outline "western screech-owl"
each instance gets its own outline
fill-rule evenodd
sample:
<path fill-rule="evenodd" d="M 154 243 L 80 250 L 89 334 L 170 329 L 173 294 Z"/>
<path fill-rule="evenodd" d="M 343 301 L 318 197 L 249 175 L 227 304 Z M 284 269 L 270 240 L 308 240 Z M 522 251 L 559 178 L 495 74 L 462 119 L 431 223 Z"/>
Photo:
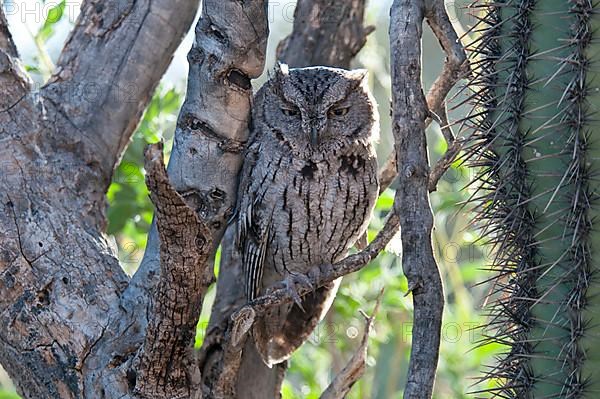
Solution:
<path fill-rule="evenodd" d="M 343 258 L 349 249 L 366 230 L 378 193 L 377 164 L 373 143 L 378 135 L 378 116 L 375 102 L 368 89 L 365 70 L 350 71 L 325 67 L 289 69 L 280 63 L 271 78 L 256 94 L 249 142 L 240 180 L 237 209 L 238 213 L 237 239 L 242 255 L 247 300 L 252 300 L 270 288 L 283 285 L 295 294 L 298 284 L 309 284 L 304 276 L 311 268 L 331 264 Z M 284 361 L 309 335 L 330 306 L 337 289 L 337 283 L 296 299 L 296 303 L 273 308 L 255 322 L 252 333 L 257 350 L 268 365 Z"/>

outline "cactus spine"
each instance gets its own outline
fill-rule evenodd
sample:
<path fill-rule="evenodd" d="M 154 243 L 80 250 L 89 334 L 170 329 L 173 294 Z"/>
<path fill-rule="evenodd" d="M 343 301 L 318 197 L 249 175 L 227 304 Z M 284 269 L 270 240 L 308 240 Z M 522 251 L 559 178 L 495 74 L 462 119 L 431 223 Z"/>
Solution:
<path fill-rule="evenodd" d="M 502 398 L 600 398 L 600 282 L 598 274 L 600 263 L 600 115 L 600 24 L 600 3 L 586 0 L 487 0 L 473 5 L 481 20 L 476 29 L 478 36 L 469 48 L 474 69 L 470 86 L 473 90 L 472 139 L 469 151 L 473 165 L 479 167 L 480 192 L 475 197 L 484 233 L 496 248 L 491 268 L 495 277 L 487 340 L 506 344 L 506 350 L 485 376 L 495 384 L 488 392 Z"/>

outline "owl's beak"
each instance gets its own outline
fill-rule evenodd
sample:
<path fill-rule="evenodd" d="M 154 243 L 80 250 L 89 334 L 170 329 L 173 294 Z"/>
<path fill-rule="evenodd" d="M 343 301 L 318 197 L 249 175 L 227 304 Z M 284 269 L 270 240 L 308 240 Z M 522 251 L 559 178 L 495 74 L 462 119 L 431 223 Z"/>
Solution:
<path fill-rule="evenodd" d="M 325 129 L 326 127 L 326 120 L 318 119 L 314 119 L 311 124 L 310 127 L 311 128 L 310 135 L 310 141 L 312 146 L 317 146 L 319 143 L 320 137 Z"/>
<path fill-rule="evenodd" d="M 313 124 L 313 126 L 311 128 L 311 136 L 310 134 L 311 144 L 314 146 L 318 145 L 319 137 L 319 131 L 320 131 L 319 127 L 315 124 Z"/>

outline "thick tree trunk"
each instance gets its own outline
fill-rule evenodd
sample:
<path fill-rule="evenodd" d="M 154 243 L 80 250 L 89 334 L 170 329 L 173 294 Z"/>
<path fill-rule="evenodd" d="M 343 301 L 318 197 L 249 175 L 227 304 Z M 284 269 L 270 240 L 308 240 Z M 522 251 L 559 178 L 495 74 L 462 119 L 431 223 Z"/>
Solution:
<path fill-rule="evenodd" d="M 126 145 L 158 81 L 166 69 L 173 53 L 191 23 L 197 9 L 196 1 L 161 1 L 128 3 L 107 1 L 100 4 L 87 0 L 61 55 L 54 75 L 38 94 L 31 93 L 31 83 L 21 68 L 4 16 L 0 16 L 0 187 L 0 322 L 5 328 L 0 329 L 0 359 L 23 398 L 106 398 L 126 397 L 132 394 L 132 375 L 124 365 L 139 348 L 140 334 L 138 317 L 120 304 L 128 281 L 117 260 L 115 250 L 103 235 L 105 195 L 114 167 Z"/>

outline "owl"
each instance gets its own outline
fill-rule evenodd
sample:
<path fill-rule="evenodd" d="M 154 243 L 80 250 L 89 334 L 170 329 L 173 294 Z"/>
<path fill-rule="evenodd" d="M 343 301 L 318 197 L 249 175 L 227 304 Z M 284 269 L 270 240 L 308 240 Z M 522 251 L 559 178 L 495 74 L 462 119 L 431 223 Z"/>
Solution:
<path fill-rule="evenodd" d="M 256 348 L 268 366 L 285 361 L 309 336 L 329 308 L 337 290 L 338 281 L 301 297 L 297 296 L 298 286 L 309 283 L 306 274 L 312 269 L 341 260 L 366 229 L 378 194 L 377 163 L 374 145 L 379 129 L 376 104 L 368 89 L 365 70 L 348 70 L 324 67 L 289 69 L 285 64 L 279 64 L 271 77 L 255 95 L 250 136 L 240 179 L 237 207 L 237 243 L 242 256 L 246 295 L 249 302 L 271 289 L 283 287 L 289 289 L 296 302 L 270 309 L 253 324 L 252 335 Z"/>

